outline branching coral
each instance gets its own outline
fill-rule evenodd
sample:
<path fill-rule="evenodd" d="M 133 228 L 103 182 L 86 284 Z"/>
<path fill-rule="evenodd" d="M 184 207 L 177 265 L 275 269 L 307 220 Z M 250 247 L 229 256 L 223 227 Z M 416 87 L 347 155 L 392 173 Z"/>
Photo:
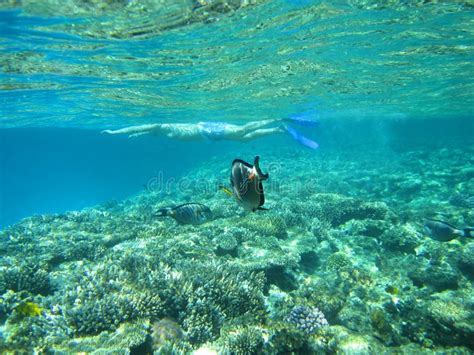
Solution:
<path fill-rule="evenodd" d="M 40 266 L 28 264 L 22 264 L 18 265 L 12 265 L 4 267 L 4 268 L 0 274 L 0 295 L 8 290 L 19 291 L 27 291 L 36 294 L 48 294 L 51 290 L 50 278 L 48 272 Z"/>
<path fill-rule="evenodd" d="M 282 239 L 287 236 L 287 226 L 284 219 L 278 215 L 258 216 L 254 214 L 246 216 L 239 224 L 244 227 L 251 231 L 255 232 L 259 237 L 269 236 L 273 236 L 277 238 Z"/>
<path fill-rule="evenodd" d="M 258 328 L 254 327 L 246 327 L 244 328 L 237 328 L 225 333 L 222 337 L 223 347 L 223 353 L 227 354 L 240 355 L 244 355 L 261 354 L 263 349 L 264 344 L 264 340 L 262 336 L 262 330 Z"/>
<path fill-rule="evenodd" d="M 339 251 L 339 252 L 334 253 L 329 256 L 326 262 L 326 268 L 329 270 L 338 271 L 344 268 L 351 268 L 353 264 L 351 260 L 348 255 L 343 252 Z"/>

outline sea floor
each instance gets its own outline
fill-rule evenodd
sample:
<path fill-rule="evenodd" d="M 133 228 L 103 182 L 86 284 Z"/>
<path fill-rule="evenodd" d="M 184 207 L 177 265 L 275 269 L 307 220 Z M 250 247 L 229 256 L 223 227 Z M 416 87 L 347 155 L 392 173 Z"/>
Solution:
<path fill-rule="evenodd" d="M 322 149 L 316 153 L 290 148 L 261 155 L 261 168 L 270 173 L 270 180 L 264 183 L 267 211 L 244 213 L 231 198 L 217 188 L 219 184 L 227 184 L 230 165 L 235 153 L 223 153 L 177 180 L 164 182 L 153 176 L 143 192 L 126 201 L 113 201 L 89 209 L 56 215 L 33 216 L 0 232 L 0 352 L 41 351 L 55 354 L 84 353 L 196 353 L 248 354 L 329 353 L 352 354 L 381 353 L 435 353 L 468 354 L 474 352 L 474 240 L 464 239 L 442 242 L 431 239 L 422 228 L 425 218 L 441 219 L 460 227 L 474 226 L 474 209 L 466 200 L 474 191 L 474 150 L 473 146 L 392 150 L 351 149 L 329 153 Z M 191 201 L 203 203 L 213 209 L 216 219 L 200 226 L 178 225 L 172 218 L 155 218 L 154 210 Z M 255 152 L 248 145 L 239 157 L 251 161 Z"/>

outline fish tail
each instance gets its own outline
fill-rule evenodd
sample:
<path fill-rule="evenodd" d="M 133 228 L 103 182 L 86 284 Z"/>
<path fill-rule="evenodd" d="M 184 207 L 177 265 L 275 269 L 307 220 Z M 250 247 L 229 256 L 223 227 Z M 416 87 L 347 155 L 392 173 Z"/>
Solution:
<path fill-rule="evenodd" d="M 314 127 L 319 125 L 319 121 L 314 118 L 318 115 L 316 110 L 311 110 L 299 113 L 289 116 L 283 120 L 290 121 L 301 126 Z"/>
<path fill-rule="evenodd" d="M 306 137 L 293 128 L 289 126 L 284 126 L 284 127 L 289 134 L 294 140 L 303 145 L 311 149 L 316 149 L 320 146 L 319 145 L 318 143 Z"/>
<path fill-rule="evenodd" d="M 464 236 L 465 237 L 470 238 L 474 238 L 474 227 L 469 227 L 471 228 L 466 228 L 462 229 Z"/>
<path fill-rule="evenodd" d="M 219 185 L 219 189 L 223 191 L 225 193 L 230 196 L 233 196 L 233 192 L 229 189 L 226 187 L 222 185 Z"/>
<path fill-rule="evenodd" d="M 172 210 L 171 208 L 167 207 L 168 208 L 159 209 L 155 214 L 156 217 L 165 217 L 170 215 Z"/>

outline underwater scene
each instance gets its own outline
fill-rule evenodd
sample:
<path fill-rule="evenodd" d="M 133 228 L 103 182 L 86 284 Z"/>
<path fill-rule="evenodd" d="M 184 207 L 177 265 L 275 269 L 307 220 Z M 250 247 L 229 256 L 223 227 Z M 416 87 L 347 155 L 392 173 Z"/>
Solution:
<path fill-rule="evenodd" d="M 474 354 L 474 4 L 473 0 L 4 0 L 0 2 L 0 354 Z"/>

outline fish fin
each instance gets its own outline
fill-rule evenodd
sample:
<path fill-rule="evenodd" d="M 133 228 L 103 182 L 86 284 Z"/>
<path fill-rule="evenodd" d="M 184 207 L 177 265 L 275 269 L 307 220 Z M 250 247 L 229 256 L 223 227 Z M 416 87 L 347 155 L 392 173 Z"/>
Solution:
<path fill-rule="evenodd" d="M 471 228 L 464 228 L 462 229 L 464 236 L 465 237 L 470 238 L 474 238 L 474 227 L 469 227 Z"/>
<path fill-rule="evenodd" d="M 435 219 L 427 219 L 427 221 L 432 221 L 440 223 L 445 225 L 453 229 L 458 230 L 460 230 L 457 227 L 447 222 L 441 220 Z"/>
<path fill-rule="evenodd" d="M 261 181 L 259 181 L 258 187 L 258 191 L 260 195 L 259 208 L 264 205 L 265 201 L 265 197 L 264 194 L 263 185 Z"/>
<path fill-rule="evenodd" d="M 252 167 L 254 166 L 249 163 L 243 160 L 239 159 L 234 159 L 231 165 L 232 166 L 237 163 L 241 164 L 245 166 L 250 169 L 254 168 Z"/>
<path fill-rule="evenodd" d="M 319 145 L 318 143 L 306 137 L 297 131 L 293 128 L 289 126 L 285 126 L 286 131 L 287 131 L 294 140 L 303 145 L 311 149 L 316 149 L 320 146 Z"/>
<path fill-rule="evenodd" d="M 263 173 L 260 168 L 259 163 L 260 156 L 256 156 L 254 159 L 254 166 L 258 176 L 260 180 L 264 180 L 268 179 L 269 174 L 263 174 Z"/>
<path fill-rule="evenodd" d="M 233 196 L 233 192 L 229 189 L 226 187 L 222 185 L 220 185 L 219 188 L 221 190 L 225 193 L 230 196 Z"/>
<path fill-rule="evenodd" d="M 311 110 L 307 111 L 292 115 L 287 118 L 283 119 L 302 126 L 313 127 L 318 126 L 320 122 L 313 117 L 317 116 L 318 115 L 316 110 Z"/>
<path fill-rule="evenodd" d="M 267 211 L 270 209 L 263 207 L 261 207 L 261 206 L 256 209 L 258 210 Z"/>

